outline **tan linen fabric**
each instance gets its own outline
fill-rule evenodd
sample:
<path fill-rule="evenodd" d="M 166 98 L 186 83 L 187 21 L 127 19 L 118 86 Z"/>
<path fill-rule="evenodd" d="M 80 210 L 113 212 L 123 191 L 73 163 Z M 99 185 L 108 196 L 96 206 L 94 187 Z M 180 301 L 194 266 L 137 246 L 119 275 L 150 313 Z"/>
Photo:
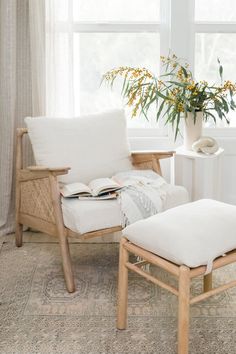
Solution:
<path fill-rule="evenodd" d="M 40 105 L 36 103 L 36 98 L 32 99 L 34 89 L 32 92 L 32 68 L 31 64 L 35 59 L 37 52 L 34 44 L 34 53 L 30 48 L 29 14 L 29 0 L 1 0 L 0 3 L 0 235 L 3 235 L 14 230 L 14 187 L 15 173 L 14 169 L 15 151 L 15 134 L 16 128 L 24 126 L 23 120 L 25 116 L 44 113 L 39 109 Z M 27 140 L 24 144 L 24 154 L 27 165 L 32 159 L 32 153 Z M 32 101 L 37 109 L 34 113 Z M 34 87 L 37 85 L 35 77 L 34 78 Z M 34 62 L 34 68 L 37 66 Z"/>

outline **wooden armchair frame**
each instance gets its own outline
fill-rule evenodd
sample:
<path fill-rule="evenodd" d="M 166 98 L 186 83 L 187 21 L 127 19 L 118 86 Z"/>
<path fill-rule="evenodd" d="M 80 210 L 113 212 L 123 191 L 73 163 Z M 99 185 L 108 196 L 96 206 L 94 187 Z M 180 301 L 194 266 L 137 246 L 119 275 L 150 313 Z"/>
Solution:
<path fill-rule="evenodd" d="M 16 240 L 16 246 L 21 247 L 23 235 L 23 225 L 36 229 L 52 236 L 58 237 L 61 252 L 64 275 L 68 292 L 75 292 L 75 286 L 68 241 L 68 237 L 78 237 L 84 240 L 119 231 L 123 228 L 119 225 L 113 227 L 82 234 L 76 233 L 64 226 L 61 206 L 59 186 L 56 176 L 67 174 L 71 167 L 64 167 L 53 168 L 41 166 L 34 166 L 23 168 L 22 144 L 23 136 L 28 133 L 26 128 L 17 128 L 17 134 L 16 171 L 16 230 L 15 234 Z M 171 158 L 175 151 L 156 151 L 152 152 L 146 151 L 144 152 L 135 152 L 131 154 L 132 161 L 133 165 L 140 169 L 150 168 L 161 175 L 160 159 Z"/>
<path fill-rule="evenodd" d="M 205 275 L 207 267 L 205 266 L 200 266 L 196 268 L 190 268 L 184 265 L 179 266 L 148 251 L 134 244 L 124 237 L 122 237 L 120 244 L 119 269 L 118 294 L 117 325 L 117 329 L 125 329 L 127 325 L 127 313 L 128 291 L 128 270 L 132 271 L 140 275 L 146 279 L 170 292 L 178 297 L 178 354 L 189 354 L 189 327 L 190 305 L 197 303 L 223 291 L 236 286 L 236 280 L 234 280 L 215 288 L 212 287 L 212 272 L 206 275 Z M 146 264 L 152 264 L 158 266 L 176 277 L 178 281 L 178 288 L 169 285 L 155 277 L 141 267 Z M 230 264 L 236 262 L 236 249 L 235 249 L 216 259 L 213 263 L 212 271 Z M 190 284 L 192 279 L 198 276 L 203 276 L 203 293 L 191 298 L 190 293 Z M 129 262 L 129 253 L 140 257 L 142 261 L 134 263 Z"/>

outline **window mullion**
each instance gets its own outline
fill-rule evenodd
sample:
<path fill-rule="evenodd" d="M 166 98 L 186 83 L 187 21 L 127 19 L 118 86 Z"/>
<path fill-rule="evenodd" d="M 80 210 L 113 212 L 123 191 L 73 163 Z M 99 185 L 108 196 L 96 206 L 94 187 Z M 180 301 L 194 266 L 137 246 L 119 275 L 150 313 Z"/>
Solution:
<path fill-rule="evenodd" d="M 189 63 L 192 70 L 194 67 L 194 47 L 195 43 L 194 38 L 194 0 L 180 0 L 182 1 L 171 0 L 171 40 L 170 40 L 172 52 L 176 54 L 178 57 L 186 59 Z"/>
<path fill-rule="evenodd" d="M 194 26 L 196 34 L 197 33 L 236 33 L 236 24 L 231 23 L 225 24 L 227 23 L 198 23 L 200 22 L 194 24 L 196 25 Z"/>
<path fill-rule="evenodd" d="M 160 24 L 156 23 L 115 23 L 117 22 L 111 23 L 90 23 L 74 22 L 73 27 L 74 32 L 87 33 L 132 33 L 155 32 L 159 32 L 160 28 Z"/>

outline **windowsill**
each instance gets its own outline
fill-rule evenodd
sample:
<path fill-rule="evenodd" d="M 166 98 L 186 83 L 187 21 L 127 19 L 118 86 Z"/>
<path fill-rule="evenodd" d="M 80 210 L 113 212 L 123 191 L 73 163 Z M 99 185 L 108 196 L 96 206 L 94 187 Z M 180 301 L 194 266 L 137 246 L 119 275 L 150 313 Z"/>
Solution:
<path fill-rule="evenodd" d="M 135 138 L 160 138 L 171 139 L 174 137 L 171 133 L 171 128 L 168 134 L 168 128 L 156 128 L 152 127 L 150 128 L 128 128 L 128 137 Z M 236 138 L 236 127 L 223 127 L 221 128 L 203 128 L 203 135 L 215 137 L 230 138 Z"/>

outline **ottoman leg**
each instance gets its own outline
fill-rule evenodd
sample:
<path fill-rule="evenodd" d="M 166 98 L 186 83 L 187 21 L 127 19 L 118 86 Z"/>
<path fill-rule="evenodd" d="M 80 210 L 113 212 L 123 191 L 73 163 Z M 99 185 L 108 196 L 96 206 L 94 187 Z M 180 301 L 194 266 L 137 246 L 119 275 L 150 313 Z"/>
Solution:
<path fill-rule="evenodd" d="M 180 266 L 179 285 L 179 295 L 178 318 L 178 354 L 188 354 L 189 330 L 189 318 L 190 296 L 190 270 L 188 267 L 184 266 Z"/>
<path fill-rule="evenodd" d="M 127 309 L 128 289 L 128 270 L 125 264 L 128 260 L 129 259 L 129 255 L 128 251 L 124 248 L 124 244 L 128 241 L 124 238 L 122 238 L 120 242 L 119 264 L 118 286 L 118 298 L 117 319 L 117 328 L 120 329 L 125 329 L 127 325 Z"/>
<path fill-rule="evenodd" d="M 204 292 L 206 292 L 210 290 L 212 290 L 212 272 L 204 276 Z"/>

